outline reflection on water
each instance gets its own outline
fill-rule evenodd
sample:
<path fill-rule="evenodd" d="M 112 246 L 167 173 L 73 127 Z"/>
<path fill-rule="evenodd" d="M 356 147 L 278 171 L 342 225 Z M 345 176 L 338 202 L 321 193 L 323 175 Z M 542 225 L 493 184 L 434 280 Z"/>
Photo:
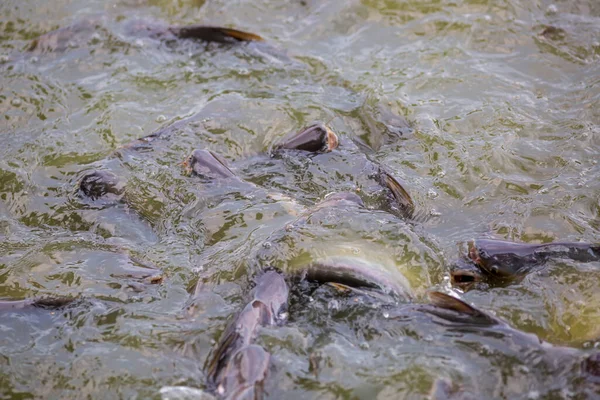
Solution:
<path fill-rule="evenodd" d="M 0 391 L 6 398 L 161 398 L 160 390 L 182 397 L 205 387 L 203 365 L 232 315 L 243 306 L 255 271 L 268 262 L 284 267 L 332 243 L 392 261 L 409 281 L 419 304 L 429 288 L 450 292 L 449 271 L 459 252 L 457 244 L 481 236 L 537 243 L 559 240 L 600 242 L 600 7 L 596 1 L 289 1 L 86 1 L 8 1 L 0 4 L 0 107 L 3 139 L 0 151 L 0 299 L 18 299 L 37 296 L 77 296 L 84 299 L 65 310 L 5 313 L 0 324 Z M 272 355 L 273 366 L 265 387 L 268 398 L 425 398 L 434 389 L 474 398 L 583 398 L 598 395 L 598 384 L 580 377 L 583 357 L 600 346 L 600 264 L 553 259 L 516 283 L 459 293 L 463 299 L 552 344 L 571 347 L 567 355 L 550 346 L 511 342 L 493 328 L 483 332 L 452 328 L 407 304 L 391 316 L 377 299 L 342 296 L 332 288 L 302 284 L 293 290 L 287 325 L 262 329 L 258 340 Z M 260 34 L 267 42 L 233 46 L 158 40 L 141 34 L 131 27 L 195 23 L 228 26 Z M 311 156 L 301 154 L 265 155 L 286 135 L 316 121 L 327 122 L 340 138 L 339 151 Z M 382 165 L 407 186 L 420 217 L 408 223 L 382 209 L 383 189 L 370 177 L 368 160 Z M 237 176 L 251 183 L 211 184 L 187 173 L 181 162 L 198 147 L 221 153 Z M 368 209 L 324 216 L 294 232 L 285 229 L 307 209 L 335 190 L 359 192 Z M 91 170 L 111 171 L 126 184 L 121 201 L 86 200 L 76 191 L 79 180 Z M 166 126 L 169 134 L 142 150 L 121 147 Z M 46 46 L 30 51 L 33 39 L 58 28 L 66 28 Z"/>

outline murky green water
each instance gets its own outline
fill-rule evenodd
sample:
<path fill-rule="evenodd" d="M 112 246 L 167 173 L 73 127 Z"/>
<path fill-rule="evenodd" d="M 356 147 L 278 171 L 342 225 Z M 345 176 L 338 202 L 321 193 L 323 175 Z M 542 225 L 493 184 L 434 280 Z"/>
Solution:
<path fill-rule="evenodd" d="M 244 304 L 253 276 L 262 261 L 284 264 L 316 244 L 340 242 L 357 253 L 377 254 L 395 262 L 414 288 L 418 304 L 428 289 L 450 291 L 448 267 L 458 255 L 457 243 L 483 236 L 530 242 L 558 240 L 600 242 L 600 4 L 596 1 L 266 1 L 91 1 L 7 1 L 0 3 L 0 110 L 2 114 L 0 160 L 0 299 L 68 295 L 86 299 L 63 312 L 3 313 L 0 325 L 0 398 L 159 398 L 161 386 L 205 387 L 202 367 L 231 316 Z M 600 395 L 599 386 L 580 377 L 578 356 L 557 359 L 554 348 L 516 345 L 503 335 L 451 329 L 409 309 L 398 318 L 386 318 L 376 305 L 347 305 L 324 287 L 310 293 L 307 288 L 294 292 L 286 326 L 262 329 L 258 342 L 273 354 L 273 367 L 266 385 L 267 398 L 383 399 L 426 398 L 435 379 L 445 378 L 476 398 L 589 398 Z M 600 346 L 600 265 L 555 260 L 514 285 L 460 294 L 463 299 L 552 344 L 572 347 L 582 356 Z M 167 43 L 129 34 L 127 23 L 138 19 L 183 25 L 193 23 L 230 26 L 260 34 L 273 46 L 226 47 L 188 43 Z M 374 148 L 368 157 L 383 164 L 405 183 L 424 219 L 413 225 L 376 208 L 378 192 L 362 173 L 363 152 L 350 145 L 354 139 Z M 332 215 L 286 242 L 288 247 L 265 245 L 273 233 L 293 221 L 296 213 L 334 191 L 359 189 L 370 210 L 344 216 Z M 271 158 L 261 155 L 285 135 L 317 120 L 326 121 L 340 135 L 343 151 L 312 157 Z M 239 176 L 258 185 L 254 188 L 205 184 L 185 173 L 181 163 L 194 148 L 207 148 L 224 155 Z M 127 181 L 126 203 L 116 204 L 84 202 L 74 190 L 83 173 L 95 168 L 110 169 Z M 97 18 L 95 33 L 81 32 L 68 41 L 66 51 L 33 53 L 25 51 L 36 36 L 90 17 Z M 172 137 L 147 152 L 118 152 L 117 147 L 188 116 Z M 400 137 L 384 125 L 390 112 L 408 118 L 414 130 Z M 150 267 L 163 270 L 164 280 L 159 286 L 141 278 Z M 268 191 L 285 193 L 298 204 L 275 201 Z"/>

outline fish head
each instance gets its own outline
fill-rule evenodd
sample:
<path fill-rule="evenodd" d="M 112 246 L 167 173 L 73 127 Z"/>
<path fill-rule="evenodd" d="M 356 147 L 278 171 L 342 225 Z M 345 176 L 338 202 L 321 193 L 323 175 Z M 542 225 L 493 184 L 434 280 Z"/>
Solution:
<path fill-rule="evenodd" d="M 280 144 L 276 146 L 277 150 L 285 149 L 294 150 L 300 150 L 315 153 L 326 153 L 335 150 L 339 144 L 338 136 L 328 127 L 324 124 L 320 123 L 316 123 L 297 132 L 289 137 Z"/>
<path fill-rule="evenodd" d="M 210 180 L 235 177 L 235 175 L 229 168 L 225 160 L 217 154 L 211 151 L 203 149 L 198 149 L 193 151 L 184 163 L 188 172 L 199 177 Z"/>

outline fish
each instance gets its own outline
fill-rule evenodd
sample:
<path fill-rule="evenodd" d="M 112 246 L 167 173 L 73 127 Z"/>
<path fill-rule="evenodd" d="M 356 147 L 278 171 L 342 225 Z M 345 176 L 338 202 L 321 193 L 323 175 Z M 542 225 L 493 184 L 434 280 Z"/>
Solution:
<path fill-rule="evenodd" d="M 595 244 L 579 242 L 554 242 L 542 244 L 517 243 L 503 240 L 489 239 L 476 239 L 467 243 L 467 255 L 461 259 L 454 267 L 451 274 L 454 285 L 468 289 L 478 282 L 483 282 L 491 284 L 503 284 L 515 282 L 520 280 L 537 267 L 543 266 L 551 259 L 568 259 L 583 263 L 600 261 L 600 244 Z"/>

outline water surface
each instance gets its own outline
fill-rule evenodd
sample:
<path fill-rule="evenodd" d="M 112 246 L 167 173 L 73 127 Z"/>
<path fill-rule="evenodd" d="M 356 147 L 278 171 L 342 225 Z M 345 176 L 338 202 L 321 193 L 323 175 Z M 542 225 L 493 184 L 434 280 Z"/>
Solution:
<path fill-rule="evenodd" d="M 66 311 L 3 314 L 0 339 L 0 398 L 159 398 L 162 386 L 204 387 L 203 365 L 231 316 L 244 305 L 263 242 L 302 211 L 335 190 L 360 190 L 372 213 L 332 224 L 326 237 L 356 243 L 375 243 L 395 261 L 415 289 L 418 303 L 429 288 L 450 292 L 449 268 L 460 252 L 457 243 L 482 236 L 529 242 L 600 241 L 600 4 L 595 1 L 402 1 L 384 0 L 320 1 L 130 0 L 4 1 L 0 6 L 0 101 L 2 146 L 0 150 L 0 299 L 69 295 L 86 299 Z M 443 378 L 471 393 L 497 398 L 585 398 L 600 390 L 578 377 L 578 360 L 556 362 L 549 350 L 516 351 L 504 340 L 472 332 L 452 332 L 416 313 L 390 322 L 375 305 L 344 307 L 332 292 L 324 288 L 293 294 L 287 326 L 262 330 L 259 342 L 275 356 L 266 389 L 269 398 L 383 399 L 426 398 L 435 379 Z M 600 265 L 557 260 L 512 286 L 458 293 L 463 299 L 546 341 L 587 352 L 600 346 Z M 271 46 L 207 46 L 195 43 L 164 43 L 131 33 L 127 24 L 138 19 L 160 23 L 225 25 L 261 34 Z M 424 219 L 413 225 L 377 209 L 377 189 L 362 176 L 356 142 L 372 147 L 367 156 L 404 181 Z M 327 121 L 350 150 L 314 157 L 269 158 L 263 155 L 283 136 L 315 121 Z M 258 185 L 253 191 L 233 186 L 208 186 L 186 174 L 181 163 L 194 148 L 207 148 L 224 156 L 239 176 Z M 75 186 L 84 173 L 95 168 L 110 169 L 128 182 L 126 204 L 91 203 L 78 197 Z M 62 51 L 27 52 L 32 40 L 44 33 L 92 18 L 96 28 L 75 34 Z M 122 145 L 182 119 L 171 139 L 158 144 L 151 152 L 114 152 Z M 132 275 L 148 267 L 162 270 L 165 279 L 161 285 L 145 284 Z M 386 123 L 389 114 L 405 117 L 413 128 L 400 134 Z M 269 191 L 284 193 L 298 204 L 274 201 Z M 192 317 L 185 310 L 199 281 Z M 317 372 L 308 361 L 321 359 Z"/>

